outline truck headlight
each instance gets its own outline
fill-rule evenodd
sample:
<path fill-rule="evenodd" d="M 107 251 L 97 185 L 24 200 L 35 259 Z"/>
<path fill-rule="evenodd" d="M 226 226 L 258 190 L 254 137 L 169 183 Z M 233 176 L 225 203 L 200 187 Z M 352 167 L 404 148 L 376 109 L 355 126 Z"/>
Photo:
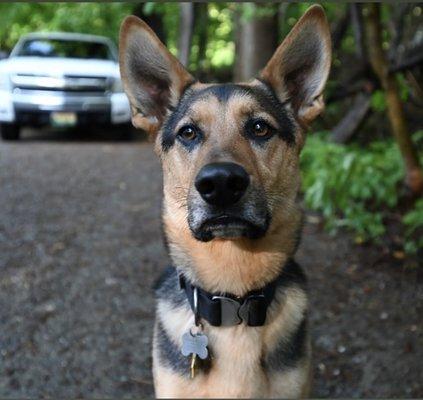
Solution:
<path fill-rule="evenodd" d="M 123 86 L 120 78 L 115 78 L 112 84 L 112 92 L 115 93 L 120 93 L 124 92 Z"/>
<path fill-rule="evenodd" d="M 10 80 L 9 75 L 4 74 L 0 74 L 0 90 L 8 91 L 10 88 Z"/>

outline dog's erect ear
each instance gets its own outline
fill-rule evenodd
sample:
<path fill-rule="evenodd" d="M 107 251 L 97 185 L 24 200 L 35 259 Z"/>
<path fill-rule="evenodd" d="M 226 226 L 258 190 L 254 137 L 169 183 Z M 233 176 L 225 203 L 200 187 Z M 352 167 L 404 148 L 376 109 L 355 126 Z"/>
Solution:
<path fill-rule="evenodd" d="M 175 105 L 184 89 L 194 78 L 189 74 L 178 60 L 171 54 L 146 23 L 134 16 L 128 16 L 123 22 L 120 30 L 119 59 L 122 80 L 125 91 L 130 101 L 132 112 L 132 121 L 134 126 L 142 129 L 150 133 L 155 133 L 159 129 L 169 107 Z"/>
<path fill-rule="evenodd" d="M 299 122 L 307 126 L 324 108 L 322 92 L 329 73 L 331 60 L 331 43 L 329 26 L 323 9 L 319 4 L 309 8 L 278 48 L 268 63 L 261 72 L 260 77 L 272 86 L 280 100 L 290 102 Z"/>

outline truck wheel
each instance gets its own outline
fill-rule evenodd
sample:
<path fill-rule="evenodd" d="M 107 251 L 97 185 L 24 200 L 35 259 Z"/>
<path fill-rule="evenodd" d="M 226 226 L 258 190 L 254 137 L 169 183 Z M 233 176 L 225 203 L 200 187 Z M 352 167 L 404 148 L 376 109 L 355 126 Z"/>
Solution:
<path fill-rule="evenodd" d="M 120 124 L 116 126 L 115 127 L 115 132 L 117 132 L 119 140 L 126 141 L 130 141 L 134 138 L 132 125 L 128 123 L 129 124 Z"/>
<path fill-rule="evenodd" d="M 0 130 L 1 136 L 3 140 L 18 140 L 20 135 L 20 128 L 18 125 L 14 124 L 5 123 L 1 123 L 0 126 Z"/>

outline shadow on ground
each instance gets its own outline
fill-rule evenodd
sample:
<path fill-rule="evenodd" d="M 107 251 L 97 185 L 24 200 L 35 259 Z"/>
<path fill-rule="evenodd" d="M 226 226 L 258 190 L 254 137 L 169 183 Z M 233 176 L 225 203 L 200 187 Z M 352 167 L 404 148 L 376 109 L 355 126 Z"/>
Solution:
<path fill-rule="evenodd" d="M 61 129 L 55 128 L 32 129 L 28 128 L 22 129 L 20 138 L 18 142 L 30 143 L 43 142 L 47 141 L 51 143 L 56 142 L 64 143 L 69 142 L 110 142 L 133 141 L 144 141 L 147 137 L 138 130 L 138 131 L 131 127 L 125 126 L 112 126 L 106 129 L 100 126 L 82 126 L 84 127 L 66 128 Z"/>

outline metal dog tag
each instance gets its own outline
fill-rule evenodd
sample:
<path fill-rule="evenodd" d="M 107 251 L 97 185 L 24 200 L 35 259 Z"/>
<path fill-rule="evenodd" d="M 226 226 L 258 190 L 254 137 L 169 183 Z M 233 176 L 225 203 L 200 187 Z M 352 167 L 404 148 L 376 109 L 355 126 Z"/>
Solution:
<path fill-rule="evenodd" d="M 182 346 L 181 351 L 184 356 L 195 355 L 202 359 L 206 359 L 208 355 L 208 351 L 207 347 L 208 343 L 208 339 L 206 335 L 201 333 L 192 334 L 190 330 L 184 334 L 182 338 Z"/>

